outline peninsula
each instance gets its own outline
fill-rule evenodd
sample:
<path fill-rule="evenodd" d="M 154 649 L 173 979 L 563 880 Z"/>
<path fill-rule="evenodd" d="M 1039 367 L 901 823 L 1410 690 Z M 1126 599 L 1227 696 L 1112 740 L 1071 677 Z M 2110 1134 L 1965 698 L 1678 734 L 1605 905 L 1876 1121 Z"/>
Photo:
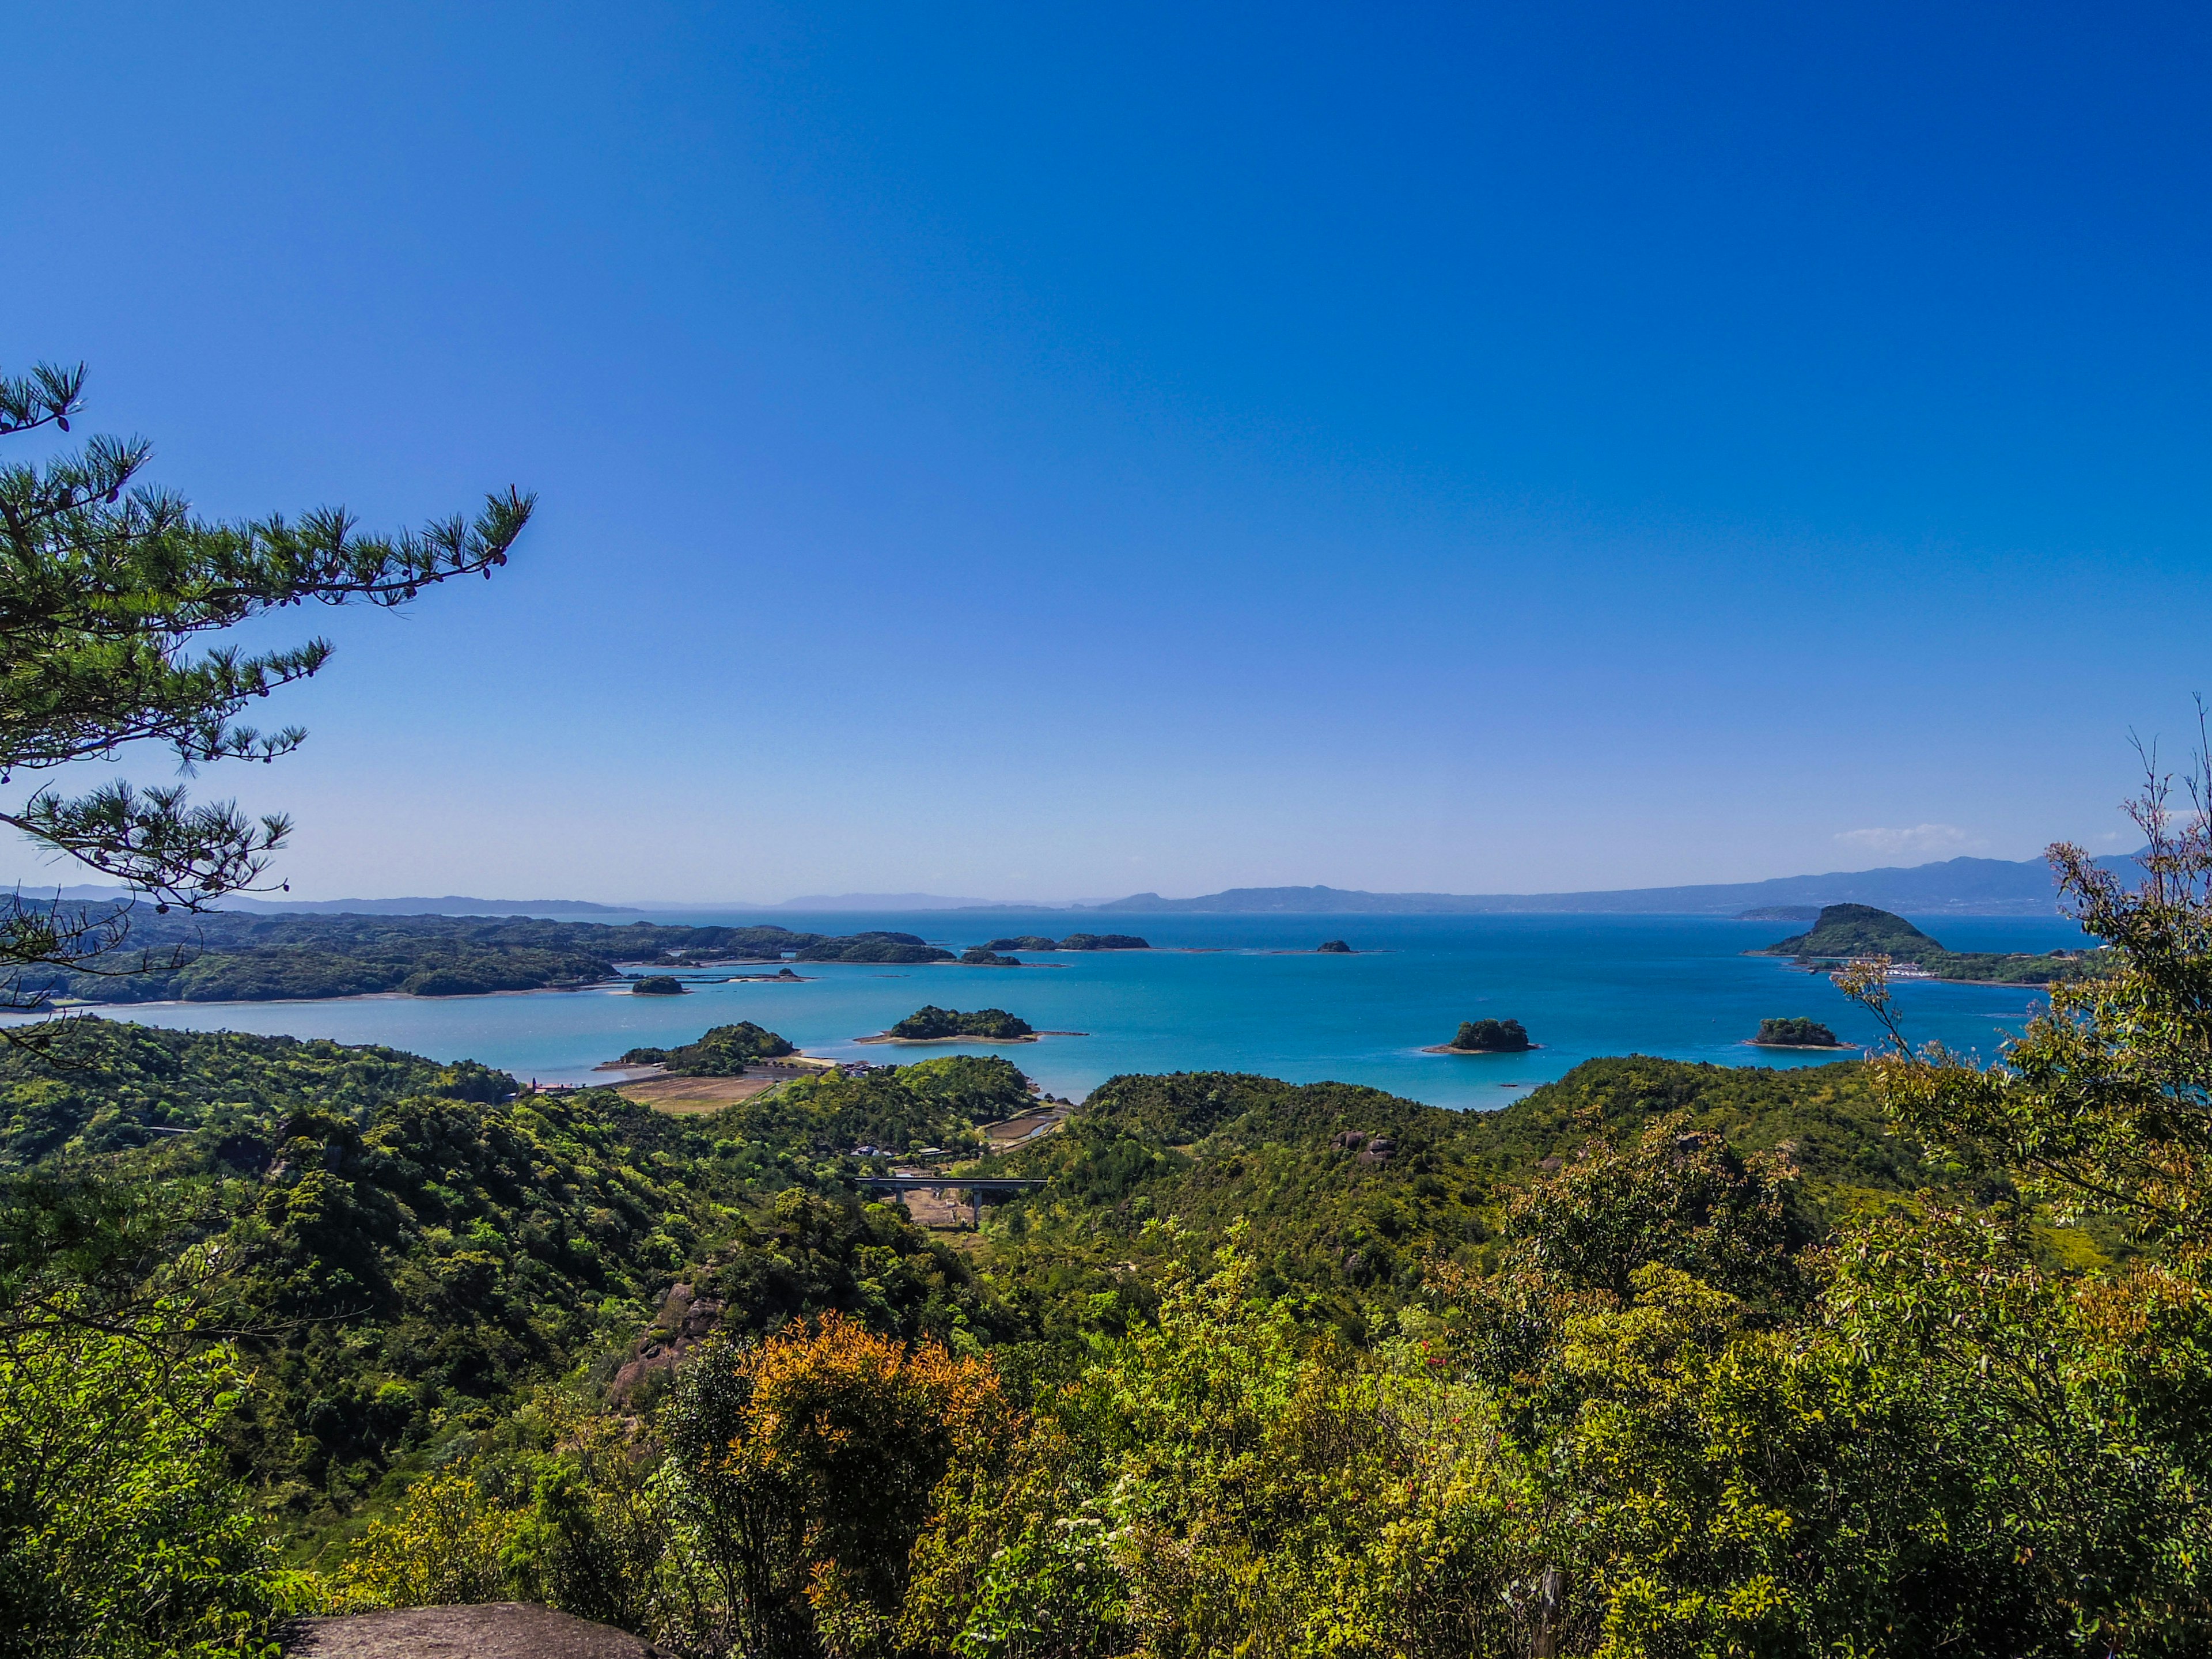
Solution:
<path fill-rule="evenodd" d="M 1904 967 L 1904 976 L 2030 988 L 2098 976 L 2105 957 L 2101 950 L 2057 951 L 2043 954 L 1953 951 L 1902 916 L 1866 904 L 1844 903 L 1823 907 L 1811 929 L 1749 954 L 1787 957 L 1818 973 L 1850 961 L 1882 957 Z"/>
<path fill-rule="evenodd" d="M 710 1028 L 695 1042 L 668 1049 L 640 1046 L 625 1052 L 618 1064 L 626 1066 L 657 1066 L 673 1075 L 703 1077 L 742 1076 L 747 1066 L 756 1061 L 792 1056 L 799 1051 L 783 1036 L 749 1021 Z"/>

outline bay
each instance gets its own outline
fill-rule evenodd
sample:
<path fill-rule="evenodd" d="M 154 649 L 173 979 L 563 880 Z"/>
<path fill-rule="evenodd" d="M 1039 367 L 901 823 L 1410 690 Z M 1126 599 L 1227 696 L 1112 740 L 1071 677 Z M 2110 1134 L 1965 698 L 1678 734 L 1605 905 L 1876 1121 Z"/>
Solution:
<path fill-rule="evenodd" d="M 1157 948 L 1146 951 L 1023 953 L 1024 968 L 799 964 L 805 983 L 728 984 L 729 969 L 689 974 L 690 995 L 641 998 L 618 988 L 441 999 L 391 996 L 294 1002 L 146 1004 L 101 1012 L 161 1026 L 312 1036 L 392 1046 L 443 1060 L 473 1059 L 544 1083 L 605 1081 L 592 1068 L 635 1046 L 674 1046 L 714 1025 L 749 1019 L 783 1034 L 811 1054 L 899 1062 L 961 1052 L 1004 1054 L 1054 1094 L 1077 1099 L 1116 1073 L 1219 1070 L 1363 1084 L 1442 1106 L 1491 1109 L 1594 1056 L 1636 1053 L 1720 1064 L 1794 1066 L 1837 1057 L 1746 1047 L 1763 1017 L 1811 1016 L 1857 1044 L 1879 1041 L 1880 1028 L 1827 982 L 1774 958 L 1745 956 L 1800 925 L 1711 918 L 1597 915 L 1358 916 L 1113 915 L 1110 920 L 1045 912 L 732 915 L 706 911 L 644 919 L 695 923 L 769 921 L 798 930 L 843 934 L 873 927 L 908 932 L 956 950 L 1003 935 L 1110 930 L 1142 934 Z M 1909 1035 L 1993 1059 L 2044 999 L 2021 988 L 1904 981 L 1896 990 Z M 1022 1044 L 858 1045 L 925 1003 L 963 1009 L 1002 1006 L 1042 1030 L 1085 1032 Z M 2053 918 L 1916 918 L 1951 949 L 2039 951 L 2084 943 L 2072 922 Z M 1449 1039 L 1462 1019 L 1518 1018 L 1541 1048 L 1527 1054 L 1476 1057 L 1421 1053 Z M 1317 955 L 1319 942 L 1340 937 L 1357 954 Z"/>

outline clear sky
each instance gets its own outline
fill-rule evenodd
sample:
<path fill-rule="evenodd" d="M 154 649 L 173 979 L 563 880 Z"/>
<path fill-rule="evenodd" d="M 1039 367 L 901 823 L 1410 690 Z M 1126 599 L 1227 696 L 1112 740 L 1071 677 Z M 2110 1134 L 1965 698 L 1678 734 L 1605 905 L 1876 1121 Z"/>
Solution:
<path fill-rule="evenodd" d="M 542 515 L 507 573 L 428 596 L 406 617 L 328 613 L 338 656 L 284 708 L 313 732 L 300 757 L 199 783 L 300 820 L 284 868 L 303 896 L 437 893 L 702 901 L 872 889 L 1044 898 L 1290 883 L 1480 891 L 1741 879 L 1975 853 L 2022 858 L 2059 835 L 2117 847 L 2131 730 L 2178 738 L 2206 673 L 2208 441 L 2212 434 L 2212 12 L 2176 5 L 906 6 L 18 5 L 0 17 L 10 93 L 0 361 L 87 360 L 94 428 L 152 436 L 159 477 L 216 514 L 343 503 L 380 525 L 443 514 L 510 481 L 542 493 Z"/>

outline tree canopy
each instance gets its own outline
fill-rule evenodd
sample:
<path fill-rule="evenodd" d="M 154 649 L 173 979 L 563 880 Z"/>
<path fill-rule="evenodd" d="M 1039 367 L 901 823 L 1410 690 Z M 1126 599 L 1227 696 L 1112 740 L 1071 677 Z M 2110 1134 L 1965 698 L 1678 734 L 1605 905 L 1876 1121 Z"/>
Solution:
<path fill-rule="evenodd" d="M 0 530 L 7 551 L 0 585 L 0 780 L 34 786 L 0 809 L 0 821 L 163 906 L 200 907 L 262 881 L 291 826 L 277 814 L 252 821 L 228 803 L 191 803 L 182 786 L 112 782 L 79 796 L 35 785 L 40 773 L 149 744 L 167 747 L 185 769 L 223 760 L 270 762 L 298 747 L 306 733 L 292 725 L 265 731 L 240 720 L 250 704 L 320 671 L 333 649 L 325 639 L 250 653 L 222 636 L 272 612 L 307 604 L 404 606 L 427 586 L 503 565 L 533 512 L 534 498 L 511 489 L 488 495 L 481 509 L 394 535 L 367 535 L 342 507 L 227 522 L 198 518 L 183 496 L 144 479 L 153 448 L 145 439 L 95 436 L 42 460 L 0 464 Z M 125 913 L 27 904 L 15 898 L 0 915 L 0 994 L 20 1001 L 23 970 L 117 962 L 129 930 Z M 21 376 L 0 375 L 0 438 L 70 429 L 83 409 L 84 368 L 41 364 Z"/>

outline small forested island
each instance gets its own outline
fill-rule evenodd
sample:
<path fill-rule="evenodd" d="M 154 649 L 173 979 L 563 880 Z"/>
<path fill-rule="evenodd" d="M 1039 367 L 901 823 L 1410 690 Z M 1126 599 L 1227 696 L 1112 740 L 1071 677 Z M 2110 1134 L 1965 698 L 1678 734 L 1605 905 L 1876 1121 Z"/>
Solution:
<path fill-rule="evenodd" d="M 956 960 L 953 951 L 935 946 L 911 933 L 872 931 L 848 937 L 826 939 L 795 951 L 794 957 L 802 963 L 913 963 Z"/>
<path fill-rule="evenodd" d="M 1525 1052 L 1539 1046 L 1532 1042 L 1522 1023 L 1516 1019 L 1486 1018 L 1462 1023 L 1452 1042 L 1425 1051 L 1437 1053 L 1487 1054 Z"/>
<path fill-rule="evenodd" d="M 1906 967 L 1909 975 L 1950 981 L 2030 986 L 2099 977 L 2106 953 L 2101 951 L 2058 951 L 2043 954 L 1952 951 L 1902 916 L 1870 906 L 1846 902 L 1822 908 L 1813 928 L 1750 954 L 1787 956 L 1818 972 L 1849 961 L 1881 957 Z"/>
<path fill-rule="evenodd" d="M 979 946 L 970 948 L 962 952 L 958 959 L 961 965 L 975 965 L 998 967 L 1019 967 L 1024 965 L 1018 958 L 1000 954 L 997 946 Z"/>
<path fill-rule="evenodd" d="M 1340 939 L 1333 939 L 1322 943 L 1316 947 L 1316 953 L 1333 954 L 1354 954 L 1352 948 L 1346 941 Z"/>
<path fill-rule="evenodd" d="M 1066 951 L 1144 950 L 1151 948 L 1147 940 L 1137 936 L 1115 933 L 1103 934 L 1073 933 L 1061 939 L 1056 948 Z"/>
<path fill-rule="evenodd" d="M 1000 1009 L 985 1009 L 967 1012 L 932 1006 L 927 1006 L 899 1022 L 878 1038 L 862 1041 L 928 1042 L 975 1038 L 1000 1041 L 1035 1041 L 1035 1030 L 1029 1023 Z"/>
<path fill-rule="evenodd" d="M 796 1048 L 780 1035 L 749 1021 L 711 1028 L 692 1043 L 669 1049 L 648 1047 L 634 1048 L 623 1054 L 619 1064 L 628 1066 L 658 1066 L 675 1075 L 717 1077 L 740 1076 L 750 1062 L 795 1054 Z"/>
<path fill-rule="evenodd" d="M 1828 1026 L 1808 1018 L 1772 1018 L 1762 1019 L 1758 1034 L 1748 1041 L 1757 1046 L 1807 1048 L 1842 1048 L 1852 1046 L 1844 1043 Z"/>
<path fill-rule="evenodd" d="M 688 994 L 688 988 L 680 980 L 670 975 L 647 975 L 634 979 L 629 988 L 632 994 L 662 996 Z"/>
<path fill-rule="evenodd" d="M 994 951 L 1003 951 L 1018 950 L 1039 951 L 1052 951 L 1058 948 L 1054 939 L 1047 936 L 1027 935 L 1006 937 L 992 939 L 982 948 Z"/>

